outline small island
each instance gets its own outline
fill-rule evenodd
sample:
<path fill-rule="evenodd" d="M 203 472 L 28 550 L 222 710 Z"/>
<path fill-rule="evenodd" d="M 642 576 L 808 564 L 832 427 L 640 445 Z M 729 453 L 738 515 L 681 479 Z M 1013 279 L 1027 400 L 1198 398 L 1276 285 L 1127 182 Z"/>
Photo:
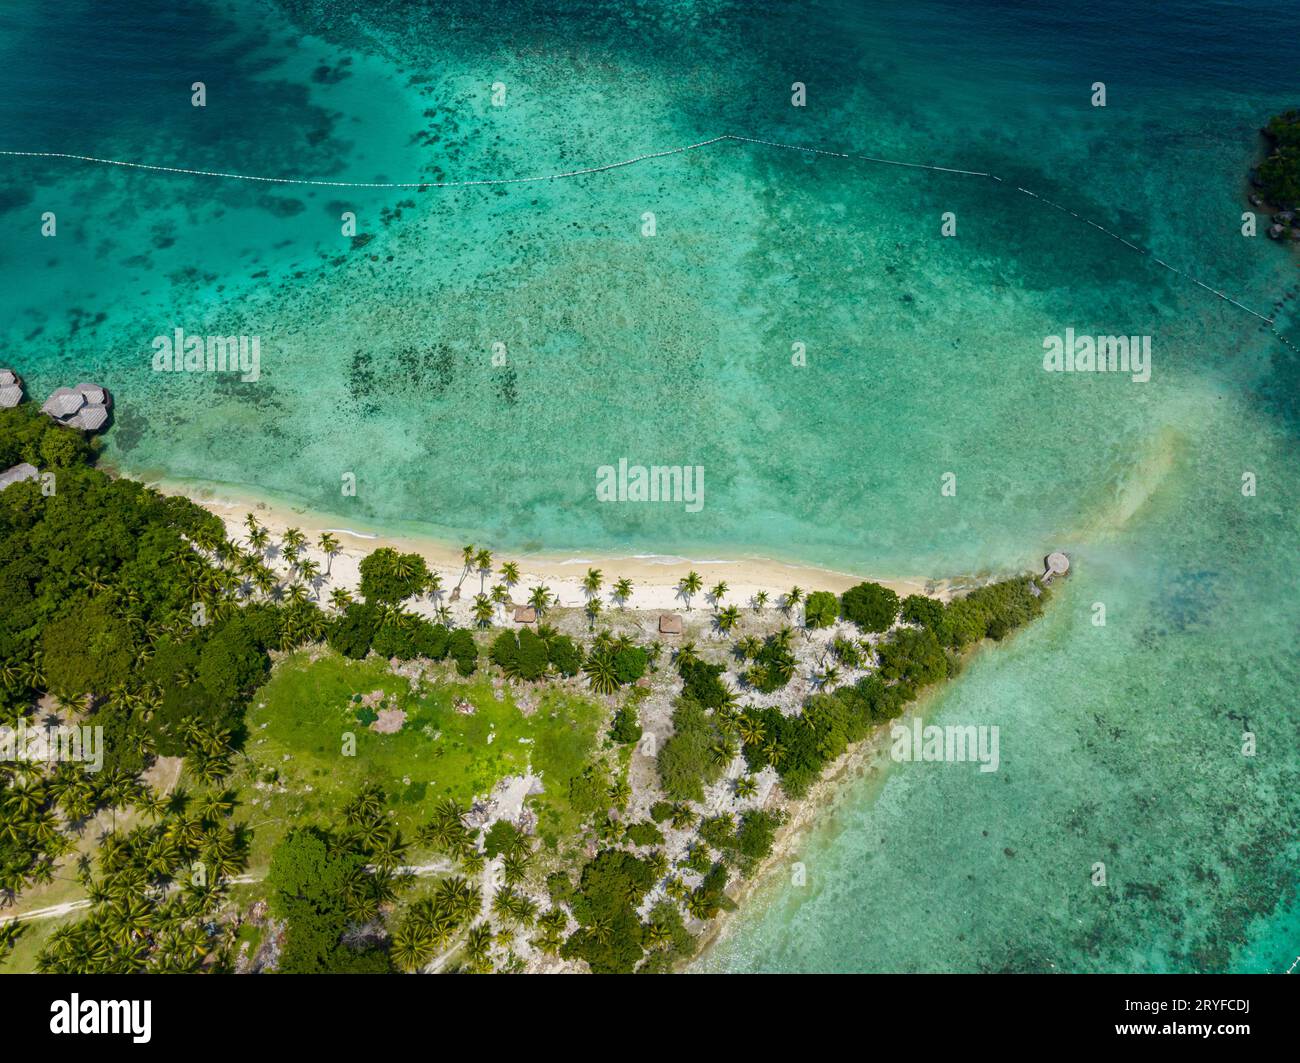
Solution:
<path fill-rule="evenodd" d="M 659 590 L 672 609 L 639 600 L 633 581 L 590 567 L 566 605 L 548 583 L 472 544 L 450 570 L 402 548 L 347 551 L 333 532 L 269 527 L 254 513 L 225 521 L 203 506 L 96 468 L 97 439 L 25 401 L 0 412 L 0 466 L 32 470 L 0 488 L 0 736 L 76 735 L 82 757 L 37 758 L 18 746 L 0 762 L 1 967 L 52 972 L 671 972 L 689 959 L 817 807 L 827 778 L 930 688 L 953 677 L 980 643 L 1004 639 L 1040 615 L 1069 559 L 1052 553 L 1045 572 L 910 595 L 869 580 L 835 590 L 734 590 L 723 578 L 708 587 L 694 569 Z M 52 473 L 56 491 L 45 493 L 34 472 Z"/>

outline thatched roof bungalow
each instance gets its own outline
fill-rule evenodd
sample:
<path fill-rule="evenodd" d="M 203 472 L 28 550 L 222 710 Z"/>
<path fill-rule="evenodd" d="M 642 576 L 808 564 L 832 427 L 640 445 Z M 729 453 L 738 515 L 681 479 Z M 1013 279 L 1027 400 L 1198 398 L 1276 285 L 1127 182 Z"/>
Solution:
<path fill-rule="evenodd" d="M 86 403 L 85 395 L 73 388 L 61 387 L 54 391 L 42 406 L 42 411 L 58 420 L 62 420 L 76 414 Z"/>
<path fill-rule="evenodd" d="M 38 469 L 29 463 L 24 462 L 11 467 L 0 473 L 0 491 L 15 483 L 37 479 L 39 475 Z"/>
<path fill-rule="evenodd" d="M 519 606 L 515 608 L 514 617 L 514 622 L 522 624 L 535 624 L 537 619 L 535 607 L 527 606 Z"/>
<path fill-rule="evenodd" d="M 23 395 L 22 380 L 11 368 L 0 368 L 0 409 L 16 407 L 22 400 Z"/>
<path fill-rule="evenodd" d="M 79 428 L 86 431 L 94 431 L 103 427 L 108 419 L 108 413 L 105 406 L 98 404 L 88 404 L 65 422 L 70 426 Z"/>
<path fill-rule="evenodd" d="M 97 431 L 108 422 L 108 411 L 112 404 L 111 395 L 101 385 L 81 381 L 74 388 L 60 387 L 54 392 L 42 407 L 42 411 L 64 425 L 87 431 Z"/>
<path fill-rule="evenodd" d="M 104 388 L 96 384 L 85 382 L 81 382 L 75 385 L 75 390 L 82 394 L 88 404 L 108 406 L 112 403 L 110 397 Z"/>
<path fill-rule="evenodd" d="M 659 622 L 659 633 L 667 635 L 680 635 L 683 630 L 683 621 L 680 614 L 665 613 L 660 615 Z"/>

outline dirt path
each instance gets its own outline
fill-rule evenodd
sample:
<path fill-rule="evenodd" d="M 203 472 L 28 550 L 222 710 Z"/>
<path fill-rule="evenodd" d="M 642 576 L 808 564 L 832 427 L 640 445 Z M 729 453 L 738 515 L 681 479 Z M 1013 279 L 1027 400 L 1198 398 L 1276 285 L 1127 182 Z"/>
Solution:
<path fill-rule="evenodd" d="M 80 899 L 38 909 L 1 919 L 0 925 L 6 925 L 11 922 L 22 922 L 39 919 L 62 917 L 76 911 L 90 907 L 90 901 L 84 897 Z M 418 877 L 454 870 L 455 864 L 447 858 L 441 858 L 429 864 L 400 866 L 397 873 L 407 873 Z M 254 875 L 239 875 L 227 881 L 229 885 L 253 884 L 261 880 L 265 872 Z"/>

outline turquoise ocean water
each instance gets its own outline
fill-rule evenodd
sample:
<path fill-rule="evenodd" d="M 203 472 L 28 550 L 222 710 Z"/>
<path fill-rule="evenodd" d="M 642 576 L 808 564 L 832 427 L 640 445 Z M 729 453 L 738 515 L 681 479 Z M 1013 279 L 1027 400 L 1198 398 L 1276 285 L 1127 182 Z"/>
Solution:
<path fill-rule="evenodd" d="M 1299 953 L 1300 732 L 1296 710 L 1297 356 L 1257 320 L 1089 226 L 1015 191 L 1020 185 L 1068 206 L 1270 317 L 1298 343 L 1296 255 L 1239 233 L 1246 173 L 1267 115 L 1300 102 L 1284 33 L 1289 5 L 1178 0 L 1151 12 L 1123 3 L 658 3 L 520 4 L 146 3 L 9 4 L 0 14 L 0 149 L 73 153 L 201 170 L 354 182 L 435 181 L 547 174 L 609 163 L 729 134 L 998 174 L 1004 181 L 813 155 L 732 141 L 569 180 L 474 188 L 368 189 L 247 182 L 45 159 L 0 158 L 0 350 L 39 398 L 56 384 L 98 379 L 119 398 L 105 456 L 131 475 L 207 481 L 311 506 L 350 522 L 528 551 L 775 556 L 900 577 L 1007 572 L 1064 547 L 1077 568 L 1045 622 L 978 660 L 923 711 L 936 722 L 998 724 L 1003 767 L 990 775 L 937 764 L 882 767 L 853 783 L 800 853 L 806 886 L 779 870 L 699 966 L 716 970 L 1285 970 Z M 1042 372 L 1042 338 L 1065 332 L 1153 336 L 1152 381 Z M 175 330 L 260 337 L 261 380 L 152 372 L 150 340 Z M 595 468 L 618 462 L 704 465 L 706 507 L 597 505 Z M 1107 107 L 1088 105 L 1094 81 L 1107 83 Z M 957 215 L 957 238 L 939 236 L 942 213 Z M 43 212 L 56 213 L 58 236 L 40 236 Z M 807 107 L 789 105 L 794 81 L 807 85 Z M 358 477 L 356 498 L 339 495 L 343 472 Z M 190 106 L 193 82 L 206 84 L 207 107 Z"/>

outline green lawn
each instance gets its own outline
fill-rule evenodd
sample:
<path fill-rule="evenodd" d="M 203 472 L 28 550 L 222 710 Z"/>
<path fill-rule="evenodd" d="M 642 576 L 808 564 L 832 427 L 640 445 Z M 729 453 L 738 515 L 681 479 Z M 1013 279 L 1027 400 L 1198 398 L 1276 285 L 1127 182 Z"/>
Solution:
<path fill-rule="evenodd" d="M 539 833 L 550 847 L 579 824 L 567 801 L 569 780 L 589 762 L 607 713 L 598 703 L 562 690 L 546 690 L 536 711 L 527 718 L 520 712 L 508 687 L 499 701 L 487 676 L 424 682 L 414 693 L 407 679 L 391 674 L 386 660 L 372 658 L 359 662 L 328 652 L 314 660 L 304 651 L 278 664 L 270 681 L 253 697 L 247 715 L 246 765 L 238 773 L 241 809 L 254 829 L 253 868 L 264 865 L 271 849 L 292 825 L 338 826 L 340 807 L 366 782 L 376 782 L 384 788 L 395 821 L 408 837 L 440 798 L 450 796 L 467 805 L 474 796 L 488 793 L 500 779 L 529 770 L 541 775 L 547 793 L 528 802 L 539 816 Z M 408 716 L 400 732 L 389 735 L 373 732 L 354 697 L 378 690 Z M 458 699 L 474 705 L 474 715 L 462 715 L 453 708 Z M 354 740 L 356 755 L 348 755 L 344 746 Z"/>

